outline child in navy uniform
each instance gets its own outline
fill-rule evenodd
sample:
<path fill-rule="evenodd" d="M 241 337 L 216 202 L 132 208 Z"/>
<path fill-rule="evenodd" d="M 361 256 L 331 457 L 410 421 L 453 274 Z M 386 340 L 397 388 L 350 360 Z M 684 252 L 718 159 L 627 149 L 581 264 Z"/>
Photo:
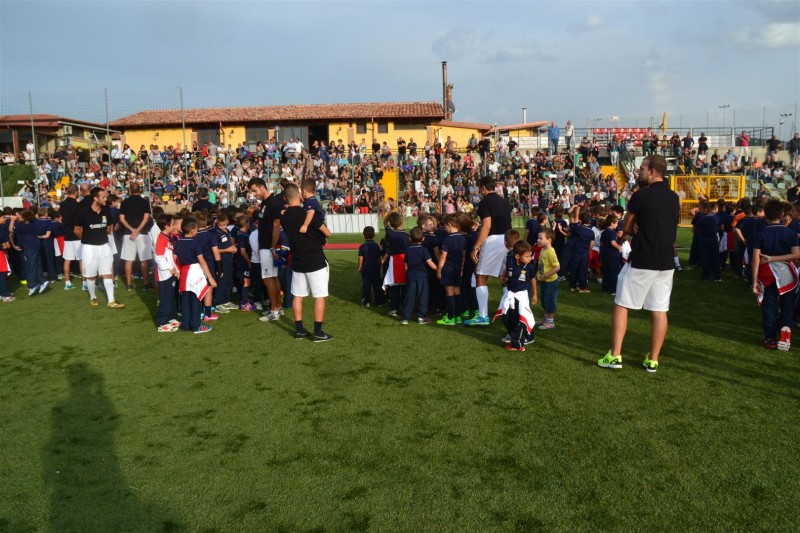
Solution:
<path fill-rule="evenodd" d="M 208 219 L 203 212 L 197 212 L 195 216 L 198 230 L 195 238 L 200 247 L 203 256 L 212 278 L 216 281 L 221 277 L 221 259 L 217 245 L 217 240 L 213 230 L 208 223 Z M 209 290 L 204 298 L 203 321 L 213 321 L 219 319 L 218 313 L 228 313 L 228 309 L 220 309 L 215 312 L 212 311 L 213 294 L 215 290 Z M 211 287 L 217 287 L 216 283 Z"/>
<path fill-rule="evenodd" d="M 473 319 L 479 315 L 479 308 L 475 289 L 472 285 L 476 265 L 472 258 L 472 252 L 478 236 L 476 229 L 478 225 L 477 219 L 463 213 L 458 213 L 459 221 L 464 224 L 461 227 L 462 232 L 465 236 L 465 257 L 461 289 L 461 307 L 463 311 L 461 318 L 466 318 Z"/>
<path fill-rule="evenodd" d="M 780 223 L 783 206 L 781 200 L 771 199 L 764 205 L 765 226 L 755 237 L 753 242 L 752 273 L 753 281 L 752 290 L 760 299 L 765 348 L 789 351 L 791 344 L 791 333 L 798 281 L 797 270 L 793 262 L 800 259 L 800 243 L 796 232 Z"/>
<path fill-rule="evenodd" d="M 445 290 L 447 314 L 436 322 L 440 325 L 453 326 L 461 322 L 460 312 L 458 308 L 465 255 L 465 246 L 466 240 L 464 235 L 460 233 L 460 227 L 457 215 L 448 215 L 442 220 L 449 234 L 442 245 L 438 267 L 437 276 Z"/>
<path fill-rule="evenodd" d="M 47 279 L 52 282 L 58 280 L 58 271 L 56 270 L 55 255 L 52 221 L 49 215 L 49 210 L 45 208 L 39 208 L 38 213 L 38 217 L 34 223 L 37 229 L 37 233 L 40 240 L 40 253 L 46 268 L 47 275 Z"/>
<path fill-rule="evenodd" d="M 698 260 L 700 264 L 703 281 L 722 281 L 719 250 L 719 233 L 721 226 L 719 218 L 716 212 L 716 205 L 702 200 L 699 205 L 698 215 L 695 219 L 694 228 L 694 243 Z"/>
<path fill-rule="evenodd" d="M 570 258 L 564 254 L 567 245 L 566 238 L 568 234 L 568 222 L 563 218 L 564 212 L 564 208 L 560 206 L 555 208 L 554 213 L 553 228 L 555 237 L 554 238 L 552 244 L 557 256 L 559 264 L 565 267 L 559 273 L 559 281 L 566 281 L 565 274 Z"/>
<path fill-rule="evenodd" d="M 371 303 L 372 293 L 374 293 L 376 306 L 384 305 L 384 293 L 381 287 L 381 250 L 379 245 L 374 241 L 375 233 L 375 229 L 371 226 L 366 226 L 363 231 L 364 242 L 359 246 L 358 253 L 358 272 L 361 276 L 361 305 L 366 308 L 370 307 Z"/>
<path fill-rule="evenodd" d="M 253 311 L 256 308 L 250 303 L 249 294 L 250 281 L 252 264 L 251 263 L 251 250 L 248 231 L 250 224 L 246 215 L 240 215 L 236 221 L 238 227 L 238 231 L 236 237 L 237 252 L 234 258 L 234 265 L 237 277 L 241 281 L 240 300 L 239 310 L 247 312 Z"/>
<path fill-rule="evenodd" d="M 436 266 L 426 248 L 422 246 L 424 236 L 421 228 L 415 227 L 410 232 L 410 245 L 405 255 L 407 287 L 405 300 L 401 317 L 401 324 L 407 325 L 416 301 L 418 308 L 418 324 L 429 324 L 431 320 L 427 317 L 428 309 L 428 293 L 429 289 L 428 278 L 428 270 L 435 270 Z"/>
<path fill-rule="evenodd" d="M 572 243 L 571 251 L 569 287 L 571 291 L 577 291 L 581 293 L 587 293 L 591 291 L 588 288 L 588 278 L 589 258 L 591 250 L 594 244 L 595 235 L 590 226 L 591 217 L 588 212 L 580 213 L 580 206 L 574 206 L 571 218 L 572 222 L 569 227 L 569 238 Z"/>
<path fill-rule="evenodd" d="M 316 215 L 323 224 L 325 220 L 325 214 L 320 203 L 316 198 L 316 181 L 312 178 L 307 178 L 302 180 L 300 190 L 301 188 L 302 207 L 306 214 L 304 222 L 300 229 L 300 233 L 306 233 L 309 225 Z M 326 240 L 324 236 L 320 235 L 322 243 L 325 244 Z"/>
<path fill-rule="evenodd" d="M 10 271 L 10 266 L 7 253 L 11 248 L 9 237 L 8 227 L 6 223 L 10 218 L 10 214 L 4 212 L 0 214 L 0 300 L 4 303 L 10 303 L 16 300 L 13 295 L 8 289 L 7 282 Z"/>
<path fill-rule="evenodd" d="M 29 291 L 28 295 L 32 296 L 44 292 L 49 287 L 50 282 L 45 280 L 42 270 L 39 237 L 37 228 L 35 224 L 36 217 L 32 211 L 26 210 L 20 213 L 19 221 L 12 221 L 10 225 L 11 241 L 16 245 L 15 249 L 22 252 L 23 263 Z"/>
<path fill-rule="evenodd" d="M 399 212 L 392 212 L 385 218 L 385 228 L 388 259 L 388 267 L 383 283 L 383 287 L 389 287 L 390 303 L 389 316 L 399 316 L 399 310 L 404 297 L 406 281 L 404 256 L 409 244 L 409 235 L 402 230 L 403 220 Z"/>
<path fill-rule="evenodd" d="M 611 214 L 601 221 L 599 226 L 603 228 L 600 238 L 600 244 L 601 246 L 600 255 L 602 267 L 602 291 L 607 294 L 615 294 L 619 274 L 621 267 L 621 247 L 617 240 L 617 232 L 618 220 L 616 214 Z"/>
<path fill-rule="evenodd" d="M 224 212 L 220 212 L 217 217 L 215 226 L 211 231 L 216 239 L 216 245 L 220 258 L 220 264 L 217 269 L 222 273 L 218 280 L 218 289 L 214 291 L 214 297 L 213 304 L 218 311 L 222 309 L 227 310 L 238 309 L 239 306 L 231 303 L 230 299 L 234 278 L 234 256 L 238 249 L 237 245 L 232 235 L 228 230 L 228 226 L 229 216 Z"/>
<path fill-rule="evenodd" d="M 162 333 L 169 333 L 177 331 L 180 324 L 176 319 L 177 311 L 175 298 L 177 281 L 180 272 L 174 259 L 172 237 L 178 230 L 174 225 L 176 220 L 172 215 L 163 214 L 158 217 L 157 223 L 161 230 L 155 242 L 155 260 L 159 299 L 159 306 L 156 318 L 157 332 Z"/>
<path fill-rule="evenodd" d="M 525 351 L 525 344 L 529 342 L 535 322 L 530 305 L 538 302 L 536 286 L 536 271 L 532 262 L 532 246 L 524 240 L 518 240 L 514 245 L 507 261 L 506 268 L 501 276 L 501 283 L 505 284 L 506 289 L 495 317 L 501 316 L 507 330 L 510 341 L 504 348 L 509 351 Z"/>
<path fill-rule="evenodd" d="M 201 324 L 202 307 L 201 302 L 203 295 L 193 292 L 193 285 L 197 280 L 198 276 L 204 275 L 212 288 L 216 286 L 216 282 L 210 271 L 204 258 L 202 246 L 196 238 L 198 225 L 195 219 L 191 217 L 187 217 L 182 224 L 183 237 L 174 246 L 174 254 L 180 267 L 181 309 L 182 315 L 180 329 L 187 331 L 191 330 L 196 334 L 209 333 L 212 328 Z M 196 272 L 199 266 L 202 272 Z M 204 284 L 199 281 L 200 287 Z"/>

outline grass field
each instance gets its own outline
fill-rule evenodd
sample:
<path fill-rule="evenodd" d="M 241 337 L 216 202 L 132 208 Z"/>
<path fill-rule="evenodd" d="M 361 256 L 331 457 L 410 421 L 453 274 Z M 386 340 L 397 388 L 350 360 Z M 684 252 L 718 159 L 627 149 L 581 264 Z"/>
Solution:
<path fill-rule="evenodd" d="M 787 354 L 761 348 L 759 308 L 739 281 L 703 285 L 696 270 L 677 273 L 668 338 L 658 374 L 648 374 L 639 366 L 649 344 L 647 315 L 633 313 L 621 371 L 600 370 L 594 363 L 608 348 L 611 298 L 596 290 L 587 296 L 561 291 L 556 331 L 541 333 L 526 353 L 509 354 L 501 349 L 502 325 L 479 329 L 411 325 L 403 327 L 381 309 L 360 309 L 354 251 L 331 251 L 332 291 L 326 328 L 336 339 L 322 344 L 293 340 L 290 319 L 264 325 L 247 312 L 224 315 L 209 335 L 157 334 L 153 325 L 154 294 L 120 292 L 127 310 L 91 309 L 84 293 L 60 289 L 28 300 L 20 289 L 17 302 L 0 308 L 0 531 L 316 531 L 645 530 L 790 531 L 798 525 L 798 411 L 800 366 L 795 348 Z M 492 306 L 500 291 L 491 287 Z"/>

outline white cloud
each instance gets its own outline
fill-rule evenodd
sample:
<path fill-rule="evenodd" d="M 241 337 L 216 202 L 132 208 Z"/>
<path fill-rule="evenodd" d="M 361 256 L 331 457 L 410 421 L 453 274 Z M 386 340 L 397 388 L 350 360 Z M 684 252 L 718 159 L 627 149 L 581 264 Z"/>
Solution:
<path fill-rule="evenodd" d="M 778 48 L 795 47 L 800 46 L 800 22 L 782 22 L 778 23 L 770 23 L 749 29 L 739 29 L 734 38 L 737 43 L 743 46 L 761 48 Z"/>
<path fill-rule="evenodd" d="M 432 51 L 444 60 L 452 61 L 465 60 L 472 63 L 495 64 L 521 63 L 532 61 L 551 62 L 556 58 L 540 51 L 540 43 L 525 36 L 493 35 L 488 32 L 469 28 L 454 28 L 432 42 Z"/>
<path fill-rule="evenodd" d="M 605 20 L 602 16 L 595 14 L 589 14 L 581 24 L 572 27 L 572 30 L 579 32 L 589 32 L 603 28 L 606 24 Z"/>

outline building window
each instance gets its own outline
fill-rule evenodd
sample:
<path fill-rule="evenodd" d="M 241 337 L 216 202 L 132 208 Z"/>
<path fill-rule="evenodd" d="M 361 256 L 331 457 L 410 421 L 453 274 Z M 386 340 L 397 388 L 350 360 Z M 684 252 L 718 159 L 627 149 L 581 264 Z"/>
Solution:
<path fill-rule="evenodd" d="M 379 122 L 378 125 L 378 133 L 384 134 L 388 133 L 388 122 Z"/>
<path fill-rule="evenodd" d="M 359 134 L 366 134 L 367 132 L 367 127 L 366 123 L 357 123 L 356 126 L 356 133 Z"/>
<path fill-rule="evenodd" d="M 404 123 L 406 124 L 400 123 L 395 123 L 394 128 L 396 131 L 407 130 L 426 130 L 426 124 Z"/>
<path fill-rule="evenodd" d="M 264 142 L 268 140 L 268 127 L 251 127 L 247 126 L 246 129 L 246 142 L 254 144 L 258 142 Z"/>

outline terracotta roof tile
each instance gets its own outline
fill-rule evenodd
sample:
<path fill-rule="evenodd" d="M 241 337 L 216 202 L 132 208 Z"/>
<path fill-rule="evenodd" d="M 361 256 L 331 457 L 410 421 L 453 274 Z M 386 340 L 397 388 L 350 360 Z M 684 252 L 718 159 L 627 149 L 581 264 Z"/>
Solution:
<path fill-rule="evenodd" d="M 186 124 L 218 123 L 277 122 L 348 119 L 395 118 L 421 118 L 442 119 L 444 114 L 441 104 L 434 102 L 397 102 L 395 103 L 362 103 L 271 106 L 185 109 L 184 114 Z M 126 127 L 181 124 L 181 110 L 153 110 L 140 112 L 112 122 L 111 127 Z"/>
<path fill-rule="evenodd" d="M 481 131 L 491 130 L 492 126 L 491 124 L 469 122 L 453 121 L 442 120 L 431 124 L 434 126 L 446 126 L 460 128 L 475 129 Z"/>

